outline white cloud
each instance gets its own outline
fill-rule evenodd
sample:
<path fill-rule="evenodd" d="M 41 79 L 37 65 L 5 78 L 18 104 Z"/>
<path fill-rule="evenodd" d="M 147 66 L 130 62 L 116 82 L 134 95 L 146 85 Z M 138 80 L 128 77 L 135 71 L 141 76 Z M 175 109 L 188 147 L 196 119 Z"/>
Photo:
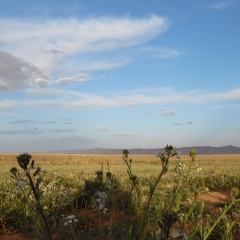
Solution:
<path fill-rule="evenodd" d="M 214 101 L 216 99 L 217 99 L 221 101 L 227 101 L 236 100 L 240 100 L 240 88 L 238 89 L 234 89 L 234 90 L 223 93 L 209 94 L 206 95 L 207 99 L 207 100 L 212 101 L 210 100 Z"/>
<path fill-rule="evenodd" d="M 56 69 L 58 64 L 64 64 L 64 57 L 75 59 L 76 55 L 82 53 L 99 52 L 112 50 L 129 47 L 146 43 L 167 29 L 169 24 L 167 19 L 154 15 L 147 18 L 135 19 L 126 17 L 118 18 L 112 18 L 108 17 L 102 18 L 90 18 L 86 20 L 70 19 L 49 20 L 40 22 L 33 22 L 21 20 L 0 19 L 0 40 L 3 44 L 5 51 L 14 53 L 14 55 L 22 58 L 29 62 L 33 63 L 40 68 L 46 70 Z"/>
<path fill-rule="evenodd" d="M 85 82 L 91 80 L 91 76 L 88 74 L 79 74 L 69 77 L 59 78 L 59 79 L 55 81 L 55 83 L 62 84 L 67 84 L 75 82 Z"/>

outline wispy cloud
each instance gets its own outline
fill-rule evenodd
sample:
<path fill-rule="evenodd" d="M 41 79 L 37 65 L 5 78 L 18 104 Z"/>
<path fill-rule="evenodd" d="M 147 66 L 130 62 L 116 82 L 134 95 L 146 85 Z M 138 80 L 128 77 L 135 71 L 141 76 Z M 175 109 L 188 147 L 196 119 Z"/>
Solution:
<path fill-rule="evenodd" d="M 37 134 L 42 133 L 44 132 L 37 129 L 26 129 L 24 130 L 12 130 L 0 131 L 0 134 L 12 134 L 10 135 L 15 134 Z"/>
<path fill-rule="evenodd" d="M 167 116 L 174 116 L 175 115 L 177 111 L 166 111 L 162 113 L 162 115 Z"/>
<path fill-rule="evenodd" d="M 147 18 L 130 18 L 126 17 L 118 18 L 102 17 L 104 18 L 91 18 L 84 20 L 72 19 L 64 19 L 50 20 L 38 22 L 34 22 L 19 20 L 0 19 L 0 23 L 1 27 L 0 32 L 0 40 L 4 45 L 7 51 L 32 63 L 42 69 L 48 70 L 56 68 L 57 64 L 63 63 L 63 59 L 67 57 L 71 61 L 75 58 L 77 54 L 85 53 L 100 52 L 124 48 L 134 46 L 145 43 L 149 41 L 168 29 L 169 23 L 167 19 L 154 15 Z"/>
<path fill-rule="evenodd" d="M 68 125 L 73 124 L 69 121 L 64 121 L 64 123 L 62 124 Z"/>
<path fill-rule="evenodd" d="M 236 103 L 235 104 L 233 103 L 234 104 L 230 104 L 218 105 L 212 105 L 211 108 L 218 108 L 216 109 L 220 108 L 224 108 L 222 109 L 227 108 L 232 108 L 239 109 L 240 107 L 240 105 Z"/>
<path fill-rule="evenodd" d="M 223 1 L 219 1 L 212 5 L 210 7 L 214 9 L 218 9 L 218 10 L 227 8 L 232 6 L 237 2 L 233 0 L 221 0 Z"/>
<path fill-rule="evenodd" d="M 129 137 L 139 135 L 138 133 L 120 133 L 118 134 L 114 134 L 114 136 L 121 136 L 126 137 L 124 136 Z"/>
<path fill-rule="evenodd" d="M 29 124 L 35 123 L 37 122 L 30 120 L 20 120 L 18 121 L 11 122 L 8 124 L 28 124 L 31 123 Z"/>
<path fill-rule="evenodd" d="M 110 128 L 98 126 L 98 127 L 91 128 L 92 130 L 101 131 L 111 131 L 111 129 Z"/>
<path fill-rule="evenodd" d="M 42 123 L 44 124 L 56 124 L 56 121 L 46 121 L 44 122 Z"/>
<path fill-rule="evenodd" d="M 17 102 L 8 100 L 3 100 L 5 101 L 0 101 L 0 110 L 4 110 L 13 109 L 17 104 Z"/>
<path fill-rule="evenodd" d="M 144 47 L 141 49 L 145 52 L 147 52 L 151 54 L 155 57 L 158 58 L 162 58 L 164 59 L 177 57 L 181 55 L 181 52 L 177 50 L 165 48 L 161 48 L 150 46 L 146 46 L 148 47 Z"/>
<path fill-rule="evenodd" d="M 173 123 L 173 125 L 178 125 L 176 126 L 185 125 L 192 125 L 194 123 L 190 122 L 186 122 L 188 123 Z"/>
<path fill-rule="evenodd" d="M 77 129 L 51 129 L 49 130 L 50 132 L 59 133 L 73 132 L 75 132 L 77 131 Z"/>
<path fill-rule="evenodd" d="M 111 59 L 107 61 L 108 60 L 100 60 L 84 61 L 77 69 L 84 71 L 103 71 L 116 68 L 121 67 L 132 61 L 129 59 L 123 58 L 125 59 Z"/>
<path fill-rule="evenodd" d="M 147 110 L 145 110 L 141 113 L 144 115 L 150 115 L 151 113 Z"/>
<path fill-rule="evenodd" d="M 67 84 L 75 82 L 85 82 L 91 80 L 91 76 L 88 74 L 79 74 L 69 77 L 59 78 L 59 79 L 55 81 L 55 83 L 62 84 Z"/>
<path fill-rule="evenodd" d="M 123 107 L 141 105 L 171 104 L 178 103 L 194 104 L 198 105 L 216 102 L 223 104 L 225 102 L 237 101 L 240 100 L 240 88 L 229 91 L 218 93 L 207 93 L 199 91 L 177 92 L 171 89 L 160 94 L 158 89 L 150 89 L 146 90 L 146 94 L 142 93 L 142 89 L 138 95 L 137 91 L 129 93 L 130 92 L 112 92 L 103 96 L 94 94 L 88 94 L 79 92 L 63 90 L 53 89 L 47 89 L 43 91 L 37 89 L 26 91 L 29 93 L 40 94 L 44 91 L 43 96 L 49 96 L 49 98 L 40 99 L 40 100 L 11 101 L 10 107 L 16 107 L 25 106 L 44 109 L 45 108 L 72 109 L 88 108 Z M 165 116 L 173 116 L 177 111 L 166 111 L 162 113 Z M 5 102 L 0 102 L 0 106 L 5 104 L 8 101 L 3 101 Z M 54 98 L 54 96 L 60 97 L 62 98 Z"/>

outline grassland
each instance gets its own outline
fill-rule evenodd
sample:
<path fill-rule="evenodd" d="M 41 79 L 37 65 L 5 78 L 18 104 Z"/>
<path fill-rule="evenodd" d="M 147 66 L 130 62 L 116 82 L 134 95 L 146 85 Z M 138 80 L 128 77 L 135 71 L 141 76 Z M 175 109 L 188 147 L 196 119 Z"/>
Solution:
<path fill-rule="evenodd" d="M 122 155 L 99 155 L 95 154 L 93 155 L 89 154 L 85 155 L 81 154 L 34 154 L 33 152 L 32 156 L 39 166 L 50 171 L 60 171 L 62 170 L 61 174 L 68 174 L 72 172 L 75 173 L 83 171 L 88 171 L 93 173 L 100 168 L 102 163 L 105 165 L 109 163 L 113 172 L 116 173 L 126 172 L 126 167 L 122 158 Z M 215 173 L 233 171 L 240 171 L 240 155 L 197 155 L 197 161 L 198 165 L 206 172 Z M 159 158 L 153 155 L 131 155 L 130 157 L 134 162 L 136 171 L 143 174 L 147 172 L 156 173 L 160 170 L 156 166 L 160 165 L 160 161 Z M 0 154 L 0 164 L 3 172 L 8 173 L 10 168 L 16 165 L 16 158 L 18 154 Z M 184 155 L 180 157 L 182 163 L 187 164 L 192 158 L 188 155 Z M 170 163 L 170 170 L 173 170 L 177 161 L 176 159 L 172 159 Z"/>
<path fill-rule="evenodd" d="M 231 191 L 240 188 L 240 155 L 197 155 L 196 160 L 192 161 L 192 157 L 185 155 L 181 156 L 181 161 L 171 158 L 167 167 L 167 173 L 160 178 L 148 207 L 151 214 L 145 211 L 146 207 L 143 203 L 143 199 L 148 200 L 154 184 L 157 180 L 162 169 L 162 163 L 158 157 L 151 155 L 130 155 L 127 162 L 131 159 L 131 174 L 127 173 L 126 163 L 120 155 L 46 154 L 39 154 L 31 153 L 32 157 L 35 161 L 35 165 L 48 172 L 41 177 L 41 182 L 38 187 L 42 198 L 41 202 L 50 222 L 55 221 L 55 226 L 60 215 L 74 214 L 78 216 L 78 224 L 74 225 L 74 235 L 72 230 L 61 239 L 82 239 L 116 239 L 138 239 L 133 233 L 129 234 L 128 230 L 134 228 L 129 218 L 126 207 L 132 209 L 131 215 L 140 219 L 146 214 L 148 221 L 147 226 L 142 234 L 149 239 L 165 239 L 166 235 L 156 223 L 162 218 L 165 210 L 185 216 L 182 223 L 178 216 L 178 229 L 187 234 L 190 239 L 215 239 L 213 234 L 219 237 L 211 228 L 214 224 L 215 219 L 219 218 L 216 229 L 221 228 L 223 238 L 215 238 L 225 240 L 238 239 L 240 220 L 240 204 L 236 205 L 230 215 L 223 211 L 233 201 Z M 15 229 L 25 234 L 34 233 L 36 239 L 41 239 L 42 224 L 34 207 L 34 200 L 29 189 L 21 202 L 21 196 L 16 190 L 16 182 L 10 176 L 10 168 L 19 167 L 16 160 L 18 154 L 0 154 L 1 173 L 0 182 L 0 201 L 1 205 L 0 232 L 5 233 L 8 229 L 11 233 Z M 128 221 L 124 220 L 119 215 L 120 223 L 114 223 L 127 231 L 122 231 L 116 235 L 110 227 L 116 227 L 112 222 L 104 228 L 101 224 L 101 220 L 107 222 L 107 216 L 97 210 L 97 216 L 100 220 L 101 229 L 92 234 L 90 212 L 77 207 L 72 203 L 81 200 L 83 195 L 92 198 L 87 192 L 94 190 L 106 192 L 111 200 L 111 207 L 107 206 L 109 212 L 124 210 Z M 224 201 L 216 202 L 214 206 L 202 205 L 208 197 L 201 197 L 204 193 L 211 197 L 211 192 L 226 193 Z M 96 171 L 114 174 L 114 179 L 109 180 L 104 175 L 103 180 L 96 179 Z M 211 230 L 211 238 L 203 238 L 208 235 L 202 230 L 206 223 L 210 225 L 206 229 Z M 116 193 L 108 190 L 109 184 L 117 188 Z M 87 229 L 82 237 L 79 228 L 83 226 Z M 33 228 L 29 227 L 28 222 L 37 219 Z M 199 216 L 198 222 L 202 223 L 201 227 L 194 219 Z M 228 221 L 224 222 L 222 212 Z M 66 228 L 61 228 L 62 233 L 67 231 Z M 176 225 L 172 225 L 170 229 L 176 229 Z M 201 195 L 194 198 L 197 192 Z M 154 225 L 153 231 L 148 229 Z M 27 196 L 29 202 L 26 207 Z M 141 227 L 141 220 L 137 228 Z M 239 198 L 239 193 L 234 197 Z M 117 205 L 113 208 L 113 202 Z M 168 239 L 174 239 L 170 235 Z M 111 215 L 108 220 L 113 219 Z M 171 200 L 174 204 L 170 205 Z M 214 214 L 217 210 L 218 215 Z"/>

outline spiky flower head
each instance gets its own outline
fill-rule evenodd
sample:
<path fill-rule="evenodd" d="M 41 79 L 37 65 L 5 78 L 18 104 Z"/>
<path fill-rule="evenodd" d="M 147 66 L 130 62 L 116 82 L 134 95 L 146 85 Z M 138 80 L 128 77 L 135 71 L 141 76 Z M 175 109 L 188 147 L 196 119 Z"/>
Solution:
<path fill-rule="evenodd" d="M 25 170 L 27 169 L 29 164 L 32 157 L 31 155 L 27 153 L 22 153 L 24 154 L 19 154 L 17 157 L 17 161 L 20 167 Z"/>
<path fill-rule="evenodd" d="M 127 160 L 129 153 L 130 152 L 126 149 L 124 151 L 123 149 L 123 154 Z"/>
<path fill-rule="evenodd" d="M 10 170 L 10 171 L 15 177 L 17 175 L 19 171 L 18 170 L 16 167 L 12 167 Z"/>

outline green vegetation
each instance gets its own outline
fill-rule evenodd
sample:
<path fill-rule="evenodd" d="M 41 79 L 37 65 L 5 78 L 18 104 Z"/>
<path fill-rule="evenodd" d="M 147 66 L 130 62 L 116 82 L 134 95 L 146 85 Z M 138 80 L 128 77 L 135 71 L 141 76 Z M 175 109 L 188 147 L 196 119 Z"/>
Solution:
<path fill-rule="evenodd" d="M 208 156 L 198 155 L 193 149 L 188 156 L 180 156 L 176 149 L 167 145 L 164 151 L 157 156 L 130 156 L 129 150 L 124 150 L 122 156 L 112 155 L 45 155 L 37 154 L 32 156 L 26 153 L 18 155 L 11 154 L 0 156 L 0 162 L 3 168 L 3 172 L 0 178 L 0 230 L 2 234 L 13 233 L 18 231 L 35 239 L 125 239 L 130 240 L 159 239 L 163 240 L 178 239 L 197 239 L 201 240 L 214 239 L 230 240 L 239 238 L 240 214 L 240 202 L 239 198 L 240 180 L 240 163 L 238 155 L 220 156 Z M 229 192 L 229 196 L 225 202 L 219 202 L 214 205 L 202 200 L 201 196 L 211 196 L 211 191 L 222 191 Z"/>

